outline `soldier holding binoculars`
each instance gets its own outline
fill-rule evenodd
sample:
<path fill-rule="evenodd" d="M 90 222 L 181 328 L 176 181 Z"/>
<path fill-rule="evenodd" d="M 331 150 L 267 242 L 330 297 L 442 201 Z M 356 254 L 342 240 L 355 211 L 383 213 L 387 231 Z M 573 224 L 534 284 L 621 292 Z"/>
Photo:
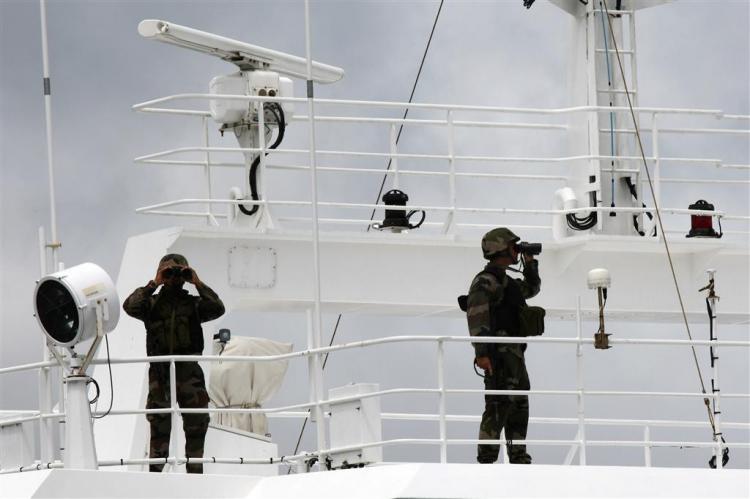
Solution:
<path fill-rule="evenodd" d="M 538 262 L 533 255 L 541 253 L 541 244 L 519 242 L 520 238 L 506 228 L 497 228 L 488 232 L 482 239 L 483 256 L 490 261 L 472 281 L 468 296 L 459 298 L 459 302 L 467 314 L 470 336 L 521 337 L 539 335 L 543 333 L 544 308 L 527 306 L 525 300 L 539 293 L 541 282 L 538 271 Z M 479 433 L 479 440 L 497 440 L 503 428 L 508 442 L 507 451 L 511 463 L 531 464 L 531 457 L 526 451 L 526 445 L 513 444 L 513 440 L 525 440 L 528 426 L 529 408 L 528 395 L 485 395 L 485 406 Z M 526 343 L 474 343 L 475 353 L 475 365 L 484 371 L 485 390 L 530 390 L 530 384 L 524 357 Z M 479 444 L 477 457 L 478 463 L 491 463 L 496 461 L 500 447 L 495 444 Z M 512 264 L 518 263 L 519 255 L 523 256 L 524 266 L 523 279 L 514 279 L 507 275 L 506 270 Z"/>
<path fill-rule="evenodd" d="M 123 308 L 127 314 L 143 321 L 146 328 L 146 347 L 148 356 L 171 355 L 202 355 L 204 346 L 203 334 L 201 323 L 216 319 L 224 314 L 225 308 L 217 294 L 198 278 L 196 271 L 190 267 L 185 257 L 178 254 L 168 254 L 161 259 L 155 278 L 143 287 L 138 288 L 124 301 Z M 176 384 L 177 402 L 181 408 L 207 408 L 209 398 L 206 390 L 204 374 L 198 362 L 176 362 Z M 146 409 L 163 409 L 171 407 L 169 362 L 154 362 L 149 365 L 149 390 Z M 204 443 L 209 421 L 209 414 L 183 414 L 183 426 L 186 442 L 185 454 L 189 458 L 203 456 Z M 168 456 L 171 430 L 171 415 L 167 413 L 147 414 L 150 425 L 150 458 L 164 458 Z M 199 296 L 190 295 L 183 287 L 186 281 L 196 286 Z M 191 464 L 186 465 L 188 473 L 202 473 L 202 464 Z M 165 466 L 161 464 L 150 464 L 150 471 L 161 472 Z M 160 285 L 161 291 L 155 292 Z"/>

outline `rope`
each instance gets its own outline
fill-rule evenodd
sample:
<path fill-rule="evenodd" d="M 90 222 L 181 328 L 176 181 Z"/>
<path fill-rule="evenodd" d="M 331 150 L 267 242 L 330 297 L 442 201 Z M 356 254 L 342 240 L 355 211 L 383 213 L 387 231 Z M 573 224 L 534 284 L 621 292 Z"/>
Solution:
<path fill-rule="evenodd" d="M 681 292 L 678 283 L 669 245 L 667 239 L 662 220 L 661 213 L 655 194 L 655 190 L 646 158 L 639 127 L 633 108 L 632 102 L 628 88 L 618 46 L 612 30 L 611 20 L 606 2 L 600 1 L 600 6 L 604 8 L 612 37 L 613 44 L 622 78 L 629 109 L 632 119 L 640 153 L 646 174 L 654 206 L 656 217 L 661 233 L 680 307 L 682 317 L 688 337 L 691 341 L 693 340 L 688 321 Z M 702 393 L 706 395 L 706 390 L 695 347 L 691 344 L 691 349 L 694 361 L 701 387 Z M 704 402 L 708 414 L 708 418 L 714 433 L 716 433 L 715 423 L 711 408 L 709 398 L 705 397 Z"/>

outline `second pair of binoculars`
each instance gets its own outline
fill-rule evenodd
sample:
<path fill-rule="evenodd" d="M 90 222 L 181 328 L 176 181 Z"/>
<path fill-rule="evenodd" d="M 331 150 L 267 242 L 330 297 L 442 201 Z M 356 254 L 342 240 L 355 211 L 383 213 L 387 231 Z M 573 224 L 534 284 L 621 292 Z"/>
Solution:
<path fill-rule="evenodd" d="M 175 277 L 181 277 L 187 280 L 192 279 L 193 272 L 190 267 L 182 267 L 176 266 L 167 268 L 162 271 L 162 276 L 167 279 Z"/>
<path fill-rule="evenodd" d="M 531 255 L 539 255 L 542 251 L 542 243 L 531 243 L 523 241 L 516 243 L 515 247 L 517 252 L 522 254 Z"/>

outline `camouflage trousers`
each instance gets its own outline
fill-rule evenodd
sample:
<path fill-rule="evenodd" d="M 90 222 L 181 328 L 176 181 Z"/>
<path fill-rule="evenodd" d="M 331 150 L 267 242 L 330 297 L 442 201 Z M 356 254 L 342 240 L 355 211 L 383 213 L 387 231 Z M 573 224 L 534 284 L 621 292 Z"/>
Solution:
<path fill-rule="evenodd" d="M 206 390 L 204 374 L 198 362 L 176 362 L 176 388 L 177 402 L 180 408 L 207 408 L 209 398 Z M 170 386 L 169 363 L 151 363 L 149 369 L 149 390 L 146 409 L 170 408 Z M 185 454 L 188 458 L 195 457 L 203 457 L 205 437 L 210 417 L 206 414 L 182 414 L 185 439 Z M 150 424 L 150 458 L 166 458 L 169 454 L 169 446 L 172 423 L 171 414 L 148 414 L 147 418 Z M 198 463 L 186 465 L 187 473 L 203 473 L 203 464 Z M 161 472 L 165 464 L 150 464 L 150 472 Z"/>
<path fill-rule="evenodd" d="M 485 395 L 485 408 L 479 430 L 479 439 L 483 440 L 488 439 L 496 440 L 500 438 L 500 433 L 504 428 L 507 441 L 507 450 L 510 463 L 531 464 L 531 457 L 526 451 L 526 445 L 513 444 L 513 440 L 526 440 L 529 415 L 528 395 Z M 504 352 L 492 357 L 493 374 L 484 378 L 485 390 L 530 390 L 530 383 L 524 360 L 511 352 Z M 479 444 L 478 449 L 477 462 L 482 463 L 493 463 L 498 459 L 499 445 Z"/>

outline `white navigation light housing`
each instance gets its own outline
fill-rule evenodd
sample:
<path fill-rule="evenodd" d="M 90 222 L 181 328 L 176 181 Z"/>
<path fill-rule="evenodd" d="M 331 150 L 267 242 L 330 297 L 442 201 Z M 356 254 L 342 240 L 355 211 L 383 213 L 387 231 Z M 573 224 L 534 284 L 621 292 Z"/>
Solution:
<path fill-rule="evenodd" d="M 138 27 L 139 34 L 144 37 L 190 49 L 218 57 L 239 67 L 241 71 L 260 70 L 273 71 L 290 76 L 307 80 L 307 60 L 304 58 L 234 40 L 229 38 L 160 20 L 142 20 Z M 333 66 L 312 61 L 312 79 L 319 83 L 330 83 L 340 80 L 344 74 L 343 69 Z"/>
<path fill-rule="evenodd" d="M 606 289 L 610 287 L 611 283 L 611 279 L 610 274 L 608 270 L 603 268 L 591 269 L 588 273 L 587 280 L 589 290 L 590 289 L 595 289 L 602 288 Z"/>
<path fill-rule="evenodd" d="M 39 325 L 53 344 L 62 347 L 71 347 L 97 335 L 97 314 L 101 320 L 101 333 L 105 334 L 113 330 L 118 322 L 120 305 L 114 284 L 109 275 L 100 267 L 92 263 L 84 263 L 47 276 L 38 281 L 34 293 L 34 311 Z"/>

